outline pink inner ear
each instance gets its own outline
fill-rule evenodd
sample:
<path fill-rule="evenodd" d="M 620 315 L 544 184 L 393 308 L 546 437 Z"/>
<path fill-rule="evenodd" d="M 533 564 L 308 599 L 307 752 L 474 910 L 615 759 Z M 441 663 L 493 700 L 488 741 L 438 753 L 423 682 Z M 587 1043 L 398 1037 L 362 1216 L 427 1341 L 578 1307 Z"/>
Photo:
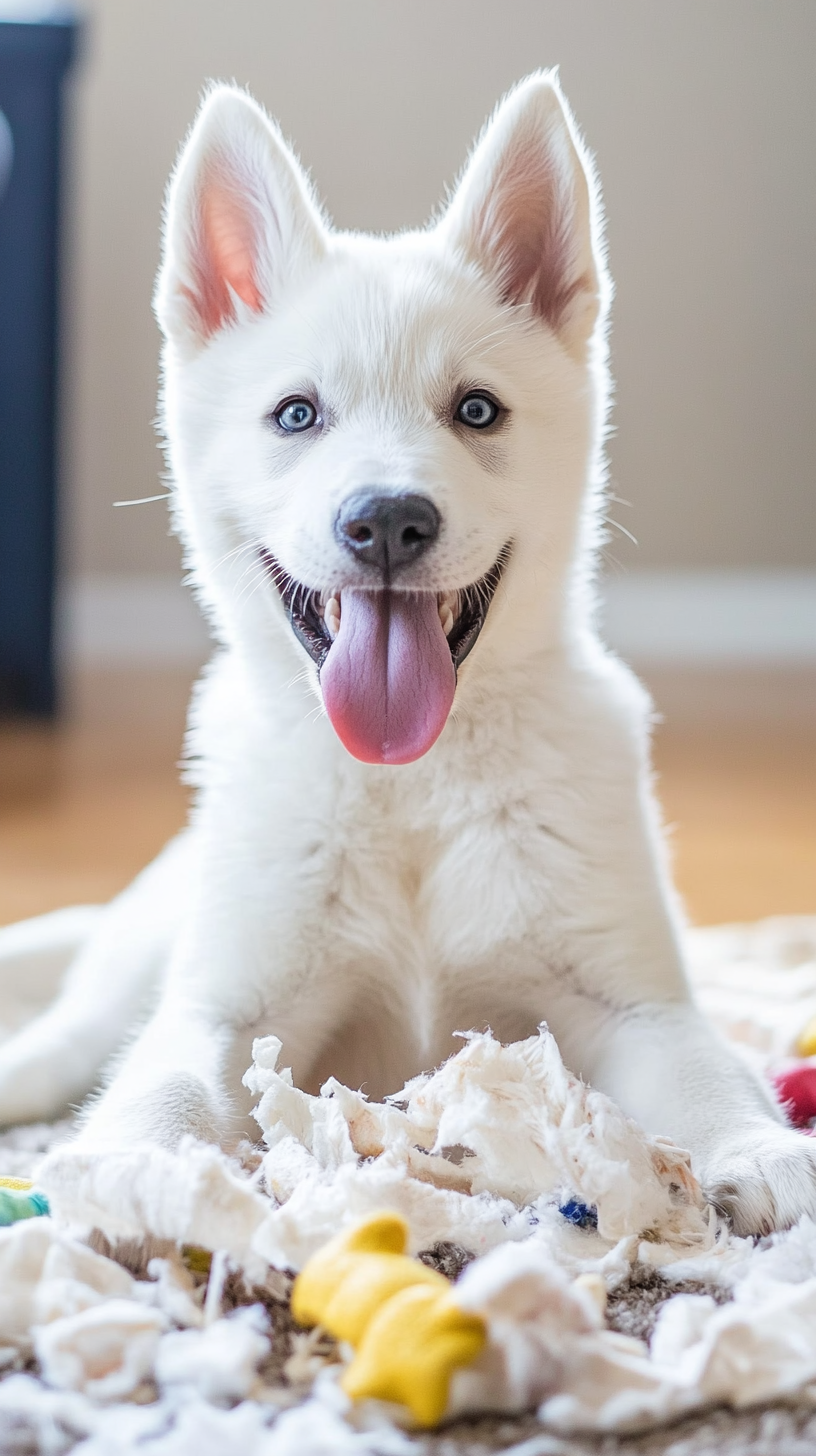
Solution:
<path fill-rule="evenodd" d="M 586 278 L 576 276 L 576 239 L 574 235 L 574 203 L 568 178 L 564 175 L 556 157 L 550 154 L 537 135 L 507 158 L 478 222 L 483 243 L 499 264 L 505 298 L 510 303 L 529 303 L 538 316 L 557 329 L 576 293 L 588 284 Z"/>
<path fill-rule="evenodd" d="M 252 199 L 216 175 L 212 175 L 204 183 L 199 205 L 199 224 L 192 258 L 196 286 L 192 299 L 205 336 L 209 336 L 234 318 L 234 308 L 230 290 L 255 312 L 263 310 L 263 300 L 256 281 L 257 228 Z"/>

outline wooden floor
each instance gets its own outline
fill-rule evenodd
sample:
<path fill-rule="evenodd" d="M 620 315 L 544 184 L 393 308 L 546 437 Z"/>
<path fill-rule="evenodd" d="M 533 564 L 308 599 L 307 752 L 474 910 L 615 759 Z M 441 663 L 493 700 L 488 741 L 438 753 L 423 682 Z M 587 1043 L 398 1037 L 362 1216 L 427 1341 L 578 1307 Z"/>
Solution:
<path fill-rule="evenodd" d="M 185 820 L 186 800 L 177 771 L 190 678 L 180 673 L 109 673 L 87 675 L 74 684 L 65 721 L 58 728 L 14 722 L 0 726 L 0 924 L 71 903 L 104 901 L 123 887 Z M 677 880 L 692 919 L 700 924 L 757 918 L 775 913 L 816 913 L 816 687 L 812 679 L 752 681 L 715 675 L 704 682 L 672 674 L 650 684 L 667 720 L 655 735 L 658 786 L 671 836 Z"/>

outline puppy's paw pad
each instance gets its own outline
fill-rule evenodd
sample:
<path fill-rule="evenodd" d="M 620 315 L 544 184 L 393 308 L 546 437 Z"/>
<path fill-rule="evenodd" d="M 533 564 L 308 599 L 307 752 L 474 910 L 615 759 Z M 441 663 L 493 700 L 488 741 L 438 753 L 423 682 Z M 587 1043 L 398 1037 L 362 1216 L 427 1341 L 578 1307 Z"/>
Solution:
<path fill-rule="evenodd" d="M 737 1145 L 723 1149 L 704 1172 L 702 1182 L 707 1199 L 729 1219 L 735 1233 L 742 1235 L 765 1234 L 789 1227 L 805 1214 L 816 1217 L 816 1140 L 789 1129 L 776 1128 Z"/>

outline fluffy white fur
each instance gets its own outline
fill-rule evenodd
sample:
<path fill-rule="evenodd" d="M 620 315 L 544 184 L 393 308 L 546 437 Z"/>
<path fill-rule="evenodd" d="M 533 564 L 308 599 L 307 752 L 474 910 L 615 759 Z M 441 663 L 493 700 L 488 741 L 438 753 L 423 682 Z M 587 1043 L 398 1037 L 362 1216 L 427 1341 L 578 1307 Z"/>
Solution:
<path fill-rule="evenodd" d="M 104 1061 L 120 1048 L 108 1090 L 91 1106 L 79 1138 L 89 1147 L 177 1143 L 186 1133 L 230 1144 L 245 1128 L 241 1081 L 254 1036 L 276 1034 L 300 1084 L 313 1089 L 329 1072 L 378 1096 L 450 1054 L 454 1030 L 490 1026 L 503 1041 L 529 1036 L 546 1019 L 569 1066 L 650 1129 L 690 1148 L 701 1182 L 742 1232 L 783 1226 L 816 1207 L 816 1147 L 786 1127 L 767 1093 L 695 1010 L 686 987 L 680 918 L 670 886 L 648 772 L 649 701 L 630 673 L 603 648 L 594 630 L 591 580 L 603 491 L 602 447 L 608 395 L 605 335 L 609 294 L 595 176 L 553 74 L 534 74 L 500 104 L 445 211 L 428 230 L 381 238 L 332 232 L 278 130 L 246 94 L 219 85 L 207 95 L 171 183 L 156 311 L 165 334 L 163 416 L 179 526 L 194 583 L 221 645 L 193 699 L 189 770 L 200 791 L 190 827 L 109 909 L 75 961 L 54 1007 L 0 1050 L 0 1117 L 6 1121 L 45 1116 L 94 1087 Z M 360 763 L 343 748 L 322 709 L 317 670 L 291 631 L 277 590 L 258 553 L 263 545 L 296 580 L 335 593 L 360 583 L 331 528 L 348 493 L 370 485 L 430 496 L 442 518 L 442 533 L 401 584 L 436 593 L 463 588 L 487 573 L 508 541 L 513 553 L 477 645 L 460 670 L 452 715 L 426 756 L 400 768 Z M 490 390 L 509 411 L 497 434 L 477 436 L 451 422 L 456 399 L 475 385 Z M 283 437 L 268 421 L 279 400 L 316 391 L 327 426 L 309 437 Z"/>

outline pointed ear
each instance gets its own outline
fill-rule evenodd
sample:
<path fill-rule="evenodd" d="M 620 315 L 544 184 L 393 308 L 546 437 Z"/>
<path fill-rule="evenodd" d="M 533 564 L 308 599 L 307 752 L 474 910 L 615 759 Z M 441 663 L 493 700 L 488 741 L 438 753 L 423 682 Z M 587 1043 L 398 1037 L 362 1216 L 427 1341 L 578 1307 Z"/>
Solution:
<path fill-rule="evenodd" d="M 166 336 L 195 349 L 247 310 L 258 313 L 273 305 L 287 278 L 302 262 L 320 257 L 326 234 L 306 176 L 276 127 L 249 95 L 233 87 L 216 86 L 206 95 L 169 185 L 166 207 L 163 256 L 154 301 L 159 324 Z"/>
<path fill-rule="evenodd" d="M 503 300 L 512 305 L 528 305 L 534 315 L 560 335 L 568 348 L 581 348 L 590 335 L 607 293 L 600 238 L 600 208 L 593 172 L 554 73 L 536 73 L 523 81 L 502 101 L 481 136 L 440 226 L 452 243 L 496 281 Z"/>

